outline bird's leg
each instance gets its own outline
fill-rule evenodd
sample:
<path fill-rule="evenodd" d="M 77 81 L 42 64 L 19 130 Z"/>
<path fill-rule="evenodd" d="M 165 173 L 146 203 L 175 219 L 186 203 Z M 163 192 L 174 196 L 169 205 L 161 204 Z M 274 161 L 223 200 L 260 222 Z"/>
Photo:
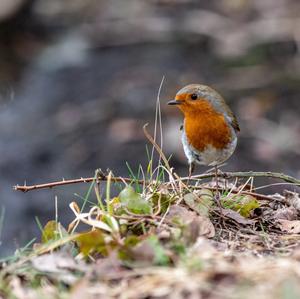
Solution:
<path fill-rule="evenodd" d="M 189 163 L 189 173 L 187 185 L 189 185 L 190 180 L 193 172 L 194 172 L 195 167 L 195 163 L 194 162 L 190 162 L 192 163 Z"/>
<path fill-rule="evenodd" d="M 218 173 L 218 168 L 216 164 L 215 168 L 215 172 L 216 188 L 216 193 L 215 197 L 217 204 L 220 209 L 222 208 L 220 201 L 221 196 L 220 195 L 219 188 Z"/>
<path fill-rule="evenodd" d="M 193 162 L 192 161 L 189 165 L 189 178 L 191 178 L 192 174 L 194 171 L 195 167 L 195 163 Z"/>
<path fill-rule="evenodd" d="M 218 195 L 219 191 L 218 178 L 218 169 L 216 164 L 215 169 L 215 173 L 216 187 L 216 192 Z"/>

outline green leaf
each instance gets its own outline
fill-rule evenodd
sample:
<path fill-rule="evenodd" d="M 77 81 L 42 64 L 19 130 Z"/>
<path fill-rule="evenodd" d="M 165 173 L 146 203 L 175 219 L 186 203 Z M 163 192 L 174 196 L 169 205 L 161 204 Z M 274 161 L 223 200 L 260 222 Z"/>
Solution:
<path fill-rule="evenodd" d="M 190 193 L 186 194 L 184 197 L 184 201 L 189 207 L 200 215 L 204 216 L 208 216 L 209 214 L 210 209 L 213 205 L 214 204 L 213 195 L 212 191 L 207 189 L 201 189 L 198 194 Z"/>
<path fill-rule="evenodd" d="M 120 259 L 129 263 L 133 262 L 142 265 L 167 265 L 170 263 L 170 259 L 166 252 L 166 251 L 159 241 L 158 236 L 152 235 L 143 240 L 135 235 L 125 238 L 124 246 L 119 249 L 118 253 Z"/>
<path fill-rule="evenodd" d="M 101 230 L 97 229 L 91 231 L 79 234 L 79 236 L 75 239 L 78 243 L 80 252 L 85 256 L 89 255 L 93 252 L 97 252 L 102 254 L 103 255 L 107 255 L 107 248 L 105 240 L 105 235 Z"/>
<path fill-rule="evenodd" d="M 124 241 L 124 245 L 128 247 L 132 247 L 136 245 L 140 242 L 140 238 L 138 236 L 134 235 L 130 235 L 129 237 L 128 235 Z"/>
<path fill-rule="evenodd" d="M 119 232 L 120 228 L 118 221 L 112 216 L 108 214 L 104 214 L 102 217 L 103 221 L 113 230 L 111 231 L 118 232 Z"/>
<path fill-rule="evenodd" d="M 154 253 L 154 261 L 153 259 L 154 264 L 159 265 L 168 265 L 170 261 L 169 257 L 167 255 L 165 250 L 161 244 L 160 243 L 157 237 L 153 235 L 153 236 L 148 237 L 147 241 L 153 249 Z"/>
<path fill-rule="evenodd" d="M 234 196 L 227 197 L 223 199 L 221 199 L 221 202 L 224 207 L 224 208 L 228 208 L 238 212 L 241 215 L 247 218 L 251 216 L 252 211 L 260 206 L 258 200 L 257 202 L 256 198 L 250 195 L 232 195 Z"/>
<path fill-rule="evenodd" d="M 142 198 L 141 197 L 141 195 L 136 192 L 132 186 L 127 186 L 120 192 L 119 196 L 118 196 L 121 203 L 126 204 L 130 201 L 133 200 Z"/>
<path fill-rule="evenodd" d="M 131 257 L 135 255 L 132 254 L 132 248 L 136 246 L 140 241 L 140 239 L 138 236 L 134 235 L 129 235 L 131 236 L 127 236 L 124 241 L 124 246 L 120 248 L 119 247 L 118 255 L 120 259 L 126 261 L 134 259 Z"/>
<path fill-rule="evenodd" d="M 185 244 L 181 241 L 177 240 L 175 240 L 172 245 L 171 247 L 173 251 L 179 255 L 184 255 L 186 253 L 186 249 L 187 249 Z"/>
<path fill-rule="evenodd" d="M 142 198 L 141 194 L 137 193 L 131 186 L 127 186 L 120 192 L 119 197 L 120 202 L 131 212 L 135 214 L 151 214 L 152 209 L 151 204 L 151 203 Z"/>
<path fill-rule="evenodd" d="M 171 200 L 170 196 L 166 195 L 167 194 L 158 193 L 154 193 L 152 196 L 151 201 L 154 207 L 157 209 L 160 203 L 160 211 L 163 215 L 167 210 L 170 205 L 171 201 Z"/>
<path fill-rule="evenodd" d="M 139 199 L 133 199 L 128 202 L 127 207 L 129 211 L 135 214 L 151 214 L 151 206 L 149 202 L 141 198 Z"/>
<path fill-rule="evenodd" d="M 46 243 L 50 241 L 58 240 L 61 237 L 68 235 L 66 231 L 62 226 L 62 225 L 54 220 L 52 220 L 47 222 L 42 231 L 42 243 Z"/>

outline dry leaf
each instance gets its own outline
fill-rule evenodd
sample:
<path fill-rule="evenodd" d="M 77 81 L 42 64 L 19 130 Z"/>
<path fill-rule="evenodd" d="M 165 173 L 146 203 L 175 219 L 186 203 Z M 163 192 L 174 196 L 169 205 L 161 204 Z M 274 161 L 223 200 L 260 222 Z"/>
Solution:
<path fill-rule="evenodd" d="M 167 253 L 167 252 L 162 245 L 156 235 L 151 235 L 146 239 L 139 243 L 137 245 L 130 249 L 130 254 L 133 260 L 136 261 L 141 262 L 146 265 L 148 264 L 161 265 L 167 265 L 170 263 L 170 259 Z"/>
<path fill-rule="evenodd" d="M 73 227 L 72 226 L 73 224 L 80 221 L 93 227 L 96 228 L 109 232 L 112 232 L 113 230 L 109 225 L 104 222 L 100 220 L 93 219 L 92 216 L 93 212 L 99 209 L 97 208 L 99 207 L 94 207 L 87 213 L 82 213 L 79 211 L 78 210 L 79 208 L 76 202 L 71 202 L 69 205 L 69 206 L 75 215 L 76 217 L 76 219 L 72 221 L 72 222 L 69 226 Z"/>
<path fill-rule="evenodd" d="M 93 297 L 93 295 L 86 291 L 89 289 L 90 285 L 88 278 L 83 278 L 71 288 L 70 292 L 69 299 L 79 299 L 77 298 L 92 299 Z M 105 297 L 98 296 L 97 298 L 100 299 Z"/>
<path fill-rule="evenodd" d="M 251 225 L 255 224 L 256 221 L 254 220 L 248 219 L 242 216 L 237 212 L 230 209 L 222 209 L 222 212 L 223 216 L 227 217 L 235 221 L 240 224 L 245 225 Z"/>
<path fill-rule="evenodd" d="M 289 207 L 287 208 L 282 208 L 275 211 L 274 216 L 275 219 L 292 220 L 297 220 L 298 216 L 297 214 L 297 210 L 293 207 Z"/>
<path fill-rule="evenodd" d="M 9 286 L 11 290 L 11 294 L 14 295 L 15 298 L 24 298 L 28 297 L 28 290 L 25 289 L 22 284 L 21 278 L 19 278 L 18 276 L 14 276 L 9 283 Z M 0 296 L 1 299 L 5 297 Z"/>
<path fill-rule="evenodd" d="M 200 236 L 205 236 L 209 238 L 214 237 L 215 233 L 215 229 L 212 223 L 208 217 L 199 215 L 193 211 L 190 211 L 185 207 L 173 205 L 170 209 L 166 219 L 176 224 L 182 224 L 186 226 L 185 232 L 185 236 L 192 242 L 196 240 Z"/>
<path fill-rule="evenodd" d="M 193 226 L 198 228 L 198 234 L 195 234 L 195 239 L 197 239 L 199 235 L 200 236 L 204 236 L 208 238 L 213 238 L 215 235 L 215 230 L 214 226 L 208 217 L 202 216 L 196 216 L 193 220 L 190 225 L 190 227 L 194 227 Z"/>
<path fill-rule="evenodd" d="M 213 195 L 212 191 L 208 189 L 201 189 L 197 194 L 191 193 L 189 193 L 184 196 L 184 201 L 189 207 L 200 215 L 207 216 L 209 215 L 210 207 L 214 204 Z"/>
<path fill-rule="evenodd" d="M 280 229 L 283 231 L 293 234 L 299 234 L 300 232 L 300 221 L 298 220 L 288 221 L 290 220 L 279 219 L 277 222 Z"/>
<path fill-rule="evenodd" d="M 171 222 L 176 222 L 177 219 L 184 223 L 185 223 L 189 222 L 194 215 L 196 215 L 196 213 L 191 211 L 186 208 L 182 206 L 174 205 L 172 205 L 169 210 L 168 214 L 166 216 L 166 220 L 173 221 Z"/>
<path fill-rule="evenodd" d="M 126 271 L 127 271 L 125 267 L 123 267 L 123 265 L 120 259 L 116 250 L 115 250 L 111 252 L 107 258 L 103 258 L 97 259 L 92 268 L 93 270 L 93 277 L 99 279 L 107 279 L 120 275 Z"/>
<path fill-rule="evenodd" d="M 54 278 L 64 282 L 65 283 L 71 285 L 75 283 L 78 280 L 79 276 L 74 274 L 74 270 L 79 271 L 84 271 L 85 267 L 76 262 L 73 257 L 65 252 L 56 252 L 52 253 L 46 254 L 39 256 L 32 259 L 32 264 L 35 269 L 42 272 L 46 272 Z"/>
<path fill-rule="evenodd" d="M 298 193 L 287 190 L 285 190 L 284 193 L 285 199 L 287 204 L 293 207 L 299 212 L 300 212 L 300 198 Z"/>

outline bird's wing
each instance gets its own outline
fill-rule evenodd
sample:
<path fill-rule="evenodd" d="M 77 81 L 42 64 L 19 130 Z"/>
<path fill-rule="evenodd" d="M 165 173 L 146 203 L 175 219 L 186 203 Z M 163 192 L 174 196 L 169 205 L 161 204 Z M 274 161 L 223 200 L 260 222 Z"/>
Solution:
<path fill-rule="evenodd" d="M 236 117 L 229 107 L 225 102 L 223 99 L 224 106 L 223 106 L 225 109 L 226 114 L 229 116 L 230 122 L 232 126 L 236 132 L 240 132 L 240 129 L 239 124 Z"/>
<path fill-rule="evenodd" d="M 237 120 L 237 119 L 233 113 L 232 114 L 232 120 L 231 122 L 234 129 L 238 132 L 240 132 L 240 129 L 239 124 Z"/>
<path fill-rule="evenodd" d="M 230 109 L 229 110 L 229 107 L 227 112 L 230 118 L 231 123 L 232 127 L 236 130 L 234 131 L 240 132 L 240 129 L 239 124 L 236 117 Z"/>

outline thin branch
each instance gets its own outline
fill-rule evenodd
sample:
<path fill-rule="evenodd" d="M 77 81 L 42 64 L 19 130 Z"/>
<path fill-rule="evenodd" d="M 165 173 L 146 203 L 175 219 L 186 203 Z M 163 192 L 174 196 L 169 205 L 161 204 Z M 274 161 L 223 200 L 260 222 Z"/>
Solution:
<path fill-rule="evenodd" d="M 89 183 L 95 181 L 107 181 L 107 176 L 101 173 L 95 178 L 94 177 L 75 179 L 58 181 L 54 182 L 40 184 L 34 185 L 17 185 L 13 187 L 16 191 L 28 192 L 28 191 L 55 187 L 79 183 Z M 287 175 L 281 173 L 263 172 L 225 172 L 218 175 L 226 179 L 240 177 L 240 178 L 245 177 L 266 177 L 277 178 L 296 185 L 296 186 L 300 186 L 300 180 Z M 186 177 L 180 179 L 185 181 L 190 180 L 198 180 L 206 178 L 211 178 L 216 175 L 213 173 L 206 173 L 208 174 L 203 174 L 191 177 L 191 178 Z M 128 178 L 118 177 L 112 176 L 111 180 L 115 182 L 131 183 L 134 179 Z M 144 180 L 134 180 L 136 182 L 139 184 L 152 183 Z"/>
<path fill-rule="evenodd" d="M 14 190 L 19 191 L 26 192 L 34 190 L 50 188 L 66 185 L 81 183 L 89 183 L 95 181 L 107 181 L 108 177 L 109 176 L 102 175 L 102 174 L 96 178 L 94 177 L 82 178 L 78 179 L 74 179 L 58 181 L 47 183 L 32 185 L 17 185 L 13 187 Z M 112 176 L 114 177 L 111 177 L 111 180 L 115 182 L 121 182 L 132 183 L 133 179 L 129 178 L 117 177 Z M 139 184 L 142 184 L 146 181 L 142 180 L 133 180 Z"/>
<path fill-rule="evenodd" d="M 249 171 L 251 172 L 226 172 L 218 173 L 218 176 L 222 177 L 225 179 L 235 178 L 256 177 L 265 177 L 276 178 L 284 181 L 289 183 L 293 183 L 295 185 L 300 186 L 300 179 L 297 179 L 293 177 L 286 175 L 282 173 L 270 172 L 255 172 Z M 197 175 L 190 178 L 186 177 L 185 178 L 181 178 L 181 180 L 197 180 L 201 179 L 214 177 L 216 175 L 213 173 L 204 173 L 206 174 Z"/>

